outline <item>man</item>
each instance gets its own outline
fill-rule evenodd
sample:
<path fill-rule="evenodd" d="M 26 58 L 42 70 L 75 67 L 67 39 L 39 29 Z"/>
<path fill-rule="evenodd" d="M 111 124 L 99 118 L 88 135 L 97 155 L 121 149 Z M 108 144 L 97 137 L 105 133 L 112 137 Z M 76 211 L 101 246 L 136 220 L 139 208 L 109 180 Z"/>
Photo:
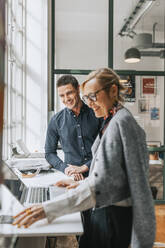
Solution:
<path fill-rule="evenodd" d="M 73 175 L 75 180 L 81 180 L 88 175 L 89 170 L 92 157 L 91 147 L 97 135 L 100 128 L 101 120 L 96 118 L 93 110 L 83 103 L 80 97 L 79 85 L 77 79 L 71 75 L 64 75 L 58 79 L 57 84 L 58 94 L 62 102 L 66 107 L 62 110 L 53 116 L 50 122 L 48 127 L 45 148 L 45 155 L 46 159 L 54 168 L 63 172 L 67 175 Z M 64 153 L 64 161 L 61 160 L 57 154 L 57 147 L 59 141 Z"/>

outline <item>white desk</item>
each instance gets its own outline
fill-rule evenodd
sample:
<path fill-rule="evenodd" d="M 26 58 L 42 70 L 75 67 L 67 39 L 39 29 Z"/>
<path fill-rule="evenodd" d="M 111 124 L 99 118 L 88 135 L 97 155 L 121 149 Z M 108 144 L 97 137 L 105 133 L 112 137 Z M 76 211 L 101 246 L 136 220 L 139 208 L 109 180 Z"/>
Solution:
<path fill-rule="evenodd" d="M 15 226 L 7 224 L 0 224 L 0 235 L 8 236 L 12 236 L 12 235 L 28 237 L 29 236 L 58 236 L 77 235 L 81 235 L 83 232 L 83 228 L 80 213 L 75 213 L 60 217 L 55 220 L 50 224 L 48 223 L 46 219 L 38 221 L 28 228 L 27 229 L 23 228 L 18 228 Z M 0 214 L 15 215 L 24 208 L 14 197 L 6 187 L 2 185 L 1 187 L 2 191 L 2 209 L 0 212 Z M 54 183 L 59 180 L 67 177 L 63 173 L 59 172 L 52 173 L 44 175 L 44 173 L 32 178 L 20 178 L 27 186 L 37 185 L 35 186 L 45 186 Z"/>
<path fill-rule="evenodd" d="M 20 179 L 25 185 L 29 187 L 30 186 L 48 186 L 52 184 L 54 184 L 58 181 L 62 179 L 67 179 L 68 177 L 63 173 L 59 171 L 55 170 L 53 171 L 55 172 L 44 173 L 46 172 L 40 173 L 34 177 L 30 178 L 22 178 L 22 176 L 16 172 L 18 171 L 16 170 L 14 171 Z"/>

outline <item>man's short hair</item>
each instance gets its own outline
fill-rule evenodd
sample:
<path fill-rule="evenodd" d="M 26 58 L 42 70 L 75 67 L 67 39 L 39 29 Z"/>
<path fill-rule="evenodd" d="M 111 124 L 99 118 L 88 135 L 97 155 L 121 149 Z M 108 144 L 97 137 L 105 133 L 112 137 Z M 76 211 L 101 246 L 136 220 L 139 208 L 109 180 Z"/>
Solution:
<path fill-rule="evenodd" d="M 78 88 L 79 84 L 77 80 L 74 76 L 70 75 L 64 75 L 60 77 L 57 81 L 57 87 L 63 86 L 69 84 L 71 84 L 76 90 Z"/>

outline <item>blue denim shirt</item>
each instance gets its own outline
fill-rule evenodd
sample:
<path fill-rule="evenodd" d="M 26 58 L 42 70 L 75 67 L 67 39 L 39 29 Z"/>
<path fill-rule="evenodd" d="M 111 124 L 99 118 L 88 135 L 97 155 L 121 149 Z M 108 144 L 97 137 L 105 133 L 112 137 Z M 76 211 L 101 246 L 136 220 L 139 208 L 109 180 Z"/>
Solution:
<path fill-rule="evenodd" d="M 68 165 L 69 164 L 80 166 L 85 164 L 90 167 L 92 156 L 91 147 L 99 131 L 101 124 L 102 120 L 95 117 L 93 110 L 83 103 L 79 116 L 76 116 L 73 111 L 72 111 L 67 108 L 65 108 L 53 116 L 50 122 L 48 127 L 45 148 L 45 155 L 46 159 L 54 168 L 63 172 Z M 64 153 L 64 162 L 57 156 L 57 148 L 58 142 L 60 142 L 62 149 Z"/>

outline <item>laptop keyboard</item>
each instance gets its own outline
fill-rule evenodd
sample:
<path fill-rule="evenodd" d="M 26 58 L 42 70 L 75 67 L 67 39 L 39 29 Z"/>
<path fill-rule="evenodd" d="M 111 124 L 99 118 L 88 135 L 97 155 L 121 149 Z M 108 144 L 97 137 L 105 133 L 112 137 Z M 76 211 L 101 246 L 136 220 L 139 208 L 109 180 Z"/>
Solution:
<path fill-rule="evenodd" d="M 41 203 L 50 199 L 49 194 L 49 188 L 45 188 L 35 187 L 36 188 L 31 187 L 31 188 L 26 189 L 27 192 L 24 193 L 25 197 L 24 200 L 25 198 L 25 202 L 27 202 L 31 204 L 34 203 Z M 29 190 L 29 192 L 27 191 Z"/>
<path fill-rule="evenodd" d="M 65 188 L 61 188 L 53 186 L 54 187 L 28 187 L 30 188 L 23 187 L 23 189 L 20 201 L 21 201 L 22 205 L 24 203 L 33 204 L 42 203 L 42 202 L 50 200 L 50 198 L 53 199 L 57 197 L 57 196 L 62 194 L 66 192 L 66 190 Z"/>
<path fill-rule="evenodd" d="M 26 201 L 28 193 L 28 188 L 26 188 L 24 187 L 22 191 L 21 197 L 20 200 L 21 204 L 22 204 Z"/>

